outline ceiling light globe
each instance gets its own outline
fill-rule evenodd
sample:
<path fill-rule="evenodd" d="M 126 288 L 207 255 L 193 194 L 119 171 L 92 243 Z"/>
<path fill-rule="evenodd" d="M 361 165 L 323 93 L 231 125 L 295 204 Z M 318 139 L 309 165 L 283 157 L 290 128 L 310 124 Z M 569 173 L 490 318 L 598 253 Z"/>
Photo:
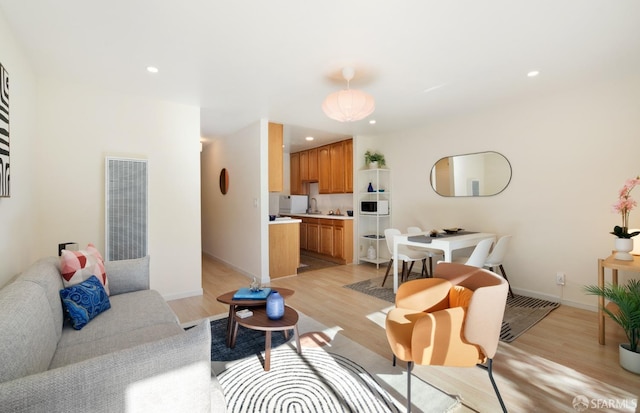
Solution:
<path fill-rule="evenodd" d="M 375 109 L 375 102 L 372 96 L 359 90 L 347 89 L 332 93 L 325 99 L 322 105 L 323 112 L 330 118 L 342 122 L 348 122 L 360 120 L 370 115 Z"/>

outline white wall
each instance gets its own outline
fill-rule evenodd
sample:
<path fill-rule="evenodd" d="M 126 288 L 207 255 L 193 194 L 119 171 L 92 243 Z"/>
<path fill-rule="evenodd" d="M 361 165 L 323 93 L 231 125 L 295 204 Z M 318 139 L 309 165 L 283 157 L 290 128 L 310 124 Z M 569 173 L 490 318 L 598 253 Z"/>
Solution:
<path fill-rule="evenodd" d="M 212 139 L 204 148 L 202 155 L 202 239 L 204 252 L 224 262 L 247 276 L 255 276 L 263 282 L 268 282 L 268 198 L 267 163 L 268 121 L 261 120 L 227 137 Z M 229 189 L 226 195 L 222 195 L 219 188 L 219 175 L 222 168 L 226 168 L 229 174 Z"/>
<path fill-rule="evenodd" d="M 9 30 L 4 15 L 0 9 L 0 62 L 9 73 L 10 124 L 10 174 L 11 196 L 7 198 L 0 198 L 0 287 L 8 282 L 38 257 L 35 213 L 37 205 L 35 187 L 36 175 L 34 171 L 37 165 L 34 153 L 34 143 L 36 132 L 37 97 L 36 88 L 36 79 L 30 64 L 13 35 Z"/>
<path fill-rule="evenodd" d="M 200 109 L 196 107 L 117 94 L 72 84 L 61 84 L 52 79 L 40 78 L 37 155 L 32 158 L 31 167 L 37 171 L 38 208 L 36 213 L 38 228 L 36 244 L 40 255 L 56 255 L 59 242 L 76 241 L 83 247 L 90 242 L 95 243 L 99 250 L 104 251 L 104 202 L 104 160 L 106 156 L 122 156 L 149 159 L 149 254 L 151 258 L 151 288 L 156 289 L 168 299 L 201 294 L 200 185 L 199 142 L 200 136 Z"/>
<path fill-rule="evenodd" d="M 505 268 L 515 290 L 551 297 L 560 297 L 565 303 L 589 307 L 596 305 L 596 298 L 583 294 L 583 285 L 597 283 L 597 259 L 607 257 L 613 247 L 614 237 L 608 233 L 620 222 L 620 216 L 611 212 L 611 207 L 626 179 L 640 174 L 640 76 L 586 85 L 580 89 L 563 91 L 548 97 L 506 105 L 448 119 L 414 130 L 368 139 L 359 145 L 358 154 L 367 149 L 381 150 L 392 172 L 393 188 L 393 223 L 398 229 L 417 224 L 424 229 L 454 227 L 514 235 Z M 437 160 L 444 156 L 491 150 L 504 154 L 512 164 L 513 172 L 511 183 L 504 192 L 494 197 L 472 198 L 444 198 L 436 194 L 429 185 L 429 171 Z M 563 288 L 555 285 L 556 271 L 565 271 L 567 285 Z M 640 209 L 631 212 L 631 227 L 640 227 Z M 640 188 L 632 195 L 640 202 Z"/>

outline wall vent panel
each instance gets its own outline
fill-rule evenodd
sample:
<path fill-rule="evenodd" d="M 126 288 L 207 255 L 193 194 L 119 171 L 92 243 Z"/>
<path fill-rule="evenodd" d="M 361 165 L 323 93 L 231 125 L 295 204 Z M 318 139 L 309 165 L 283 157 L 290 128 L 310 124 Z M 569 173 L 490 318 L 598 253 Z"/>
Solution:
<path fill-rule="evenodd" d="M 106 184 L 105 231 L 106 237 L 105 260 L 112 261 L 145 257 L 148 251 L 148 185 L 147 160 L 106 157 Z"/>

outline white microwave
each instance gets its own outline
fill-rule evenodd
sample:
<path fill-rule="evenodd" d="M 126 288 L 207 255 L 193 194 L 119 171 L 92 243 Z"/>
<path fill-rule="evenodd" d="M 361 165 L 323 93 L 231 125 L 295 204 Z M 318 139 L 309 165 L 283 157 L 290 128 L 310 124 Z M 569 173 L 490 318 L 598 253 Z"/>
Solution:
<path fill-rule="evenodd" d="M 372 215 L 389 215 L 389 200 L 381 200 L 375 201 L 371 200 L 369 201 L 361 201 L 360 206 L 360 213 L 367 215 L 367 214 Z"/>

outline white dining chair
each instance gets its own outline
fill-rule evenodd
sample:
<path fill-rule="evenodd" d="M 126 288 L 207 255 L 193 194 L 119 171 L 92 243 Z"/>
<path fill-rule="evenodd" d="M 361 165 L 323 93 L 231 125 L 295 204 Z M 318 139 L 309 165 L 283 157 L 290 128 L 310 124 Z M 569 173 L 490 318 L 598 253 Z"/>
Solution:
<path fill-rule="evenodd" d="M 508 246 L 512 236 L 510 235 L 505 235 L 500 237 L 498 241 L 486 259 L 483 266 L 496 273 L 496 267 L 500 269 L 503 277 L 508 281 L 506 273 L 503 266 L 503 262 L 507 252 Z M 509 283 L 509 292 L 510 298 L 514 296 Z"/>
<path fill-rule="evenodd" d="M 423 265 L 421 273 L 422 277 L 426 276 L 426 260 L 429 256 L 424 252 L 416 251 L 411 249 L 404 245 L 398 245 L 398 260 L 402 260 L 402 268 L 401 281 L 405 281 L 411 272 L 413 265 L 416 261 L 421 261 Z M 399 230 L 394 228 L 389 228 L 384 230 L 385 239 L 391 257 L 381 286 L 383 286 L 388 276 L 393 263 L 393 241 L 394 236 L 402 234 Z M 407 263 L 411 263 L 411 264 L 407 270 Z"/>
<path fill-rule="evenodd" d="M 451 262 L 459 263 L 480 268 L 483 268 L 490 251 L 491 247 L 493 244 L 493 239 L 488 238 L 480 241 L 475 247 L 473 251 L 470 256 L 466 257 L 458 257 Z"/>
<path fill-rule="evenodd" d="M 435 258 L 439 259 L 444 258 L 444 254 L 442 250 L 428 248 L 416 247 L 409 246 L 410 249 L 417 251 L 426 252 L 428 256 L 428 261 L 429 265 L 427 274 L 429 278 L 433 276 L 433 259 Z M 423 233 L 422 228 L 415 226 L 411 226 L 407 228 L 407 233 L 414 234 Z"/>

